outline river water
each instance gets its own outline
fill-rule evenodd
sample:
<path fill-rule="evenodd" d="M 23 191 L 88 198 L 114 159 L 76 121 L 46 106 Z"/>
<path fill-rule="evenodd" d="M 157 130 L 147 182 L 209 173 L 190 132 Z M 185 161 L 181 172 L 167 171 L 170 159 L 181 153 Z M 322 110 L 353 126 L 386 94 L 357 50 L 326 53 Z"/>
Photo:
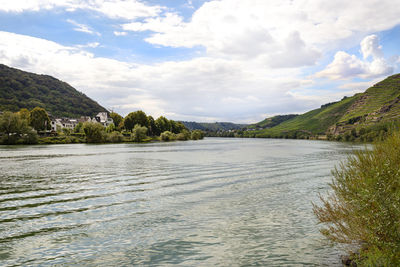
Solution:
<path fill-rule="evenodd" d="M 298 140 L 208 138 L 201 141 L 176 142 L 170 143 L 89 145 L 83 144 L 36 146 L 0 146 L 0 266 L 7 266 L 132 266 L 173 266 L 324 266 L 340 265 L 339 256 L 341 252 L 325 243 L 318 231 L 318 226 L 312 212 L 311 201 L 317 201 L 318 192 L 325 193 L 331 179 L 330 170 L 354 148 L 347 144 L 331 142 Z"/>

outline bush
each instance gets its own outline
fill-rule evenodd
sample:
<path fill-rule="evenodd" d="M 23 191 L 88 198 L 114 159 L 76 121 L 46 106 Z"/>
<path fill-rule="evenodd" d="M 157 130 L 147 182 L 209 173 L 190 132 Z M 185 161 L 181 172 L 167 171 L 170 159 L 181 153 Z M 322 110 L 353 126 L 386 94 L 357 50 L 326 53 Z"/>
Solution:
<path fill-rule="evenodd" d="M 141 126 L 138 124 L 136 124 L 132 131 L 132 140 L 135 142 L 140 142 L 146 139 L 147 138 L 147 134 L 146 136 L 148 130 L 147 127 L 143 126 Z"/>
<path fill-rule="evenodd" d="M 346 163 L 343 163 L 333 171 L 334 178 L 330 186 L 334 191 L 325 198 L 321 197 L 322 205 L 318 206 L 314 204 L 314 212 L 320 222 L 327 226 L 320 231 L 331 241 L 339 243 L 355 245 L 359 250 L 359 256 L 355 259 L 358 264 L 365 266 L 400 266 L 400 144 L 400 133 L 395 133 L 383 142 L 375 145 L 373 150 L 356 152 L 354 156 L 349 157 Z"/>
<path fill-rule="evenodd" d="M 163 131 L 165 132 L 161 133 L 160 138 L 163 141 L 172 141 L 176 139 L 175 133 L 174 135 L 172 132 L 168 131 Z"/>
<path fill-rule="evenodd" d="M 83 129 L 85 133 L 86 137 L 86 141 L 89 143 L 99 143 L 103 142 L 104 138 L 104 127 L 100 124 L 96 122 L 85 122 L 83 125 Z"/>
<path fill-rule="evenodd" d="M 114 132 L 107 134 L 107 138 L 106 136 L 107 142 L 115 143 L 118 143 L 123 141 L 123 136 L 120 132 L 116 131 L 115 130 Z"/>
<path fill-rule="evenodd" d="M 183 130 L 183 131 L 176 135 L 176 139 L 181 141 L 185 141 L 190 139 L 191 138 L 191 134 L 190 133 L 188 130 Z"/>
<path fill-rule="evenodd" d="M 195 130 L 193 131 L 192 131 L 191 135 L 191 139 L 194 140 L 199 140 L 204 138 L 204 132 L 200 130 Z"/>
<path fill-rule="evenodd" d="M 38 136 L 36 131 L 32 129 L 31 129 L 25 133 L 22 137 L 22 143 L 25 144 L 37 144 L 38 142 Z"/>

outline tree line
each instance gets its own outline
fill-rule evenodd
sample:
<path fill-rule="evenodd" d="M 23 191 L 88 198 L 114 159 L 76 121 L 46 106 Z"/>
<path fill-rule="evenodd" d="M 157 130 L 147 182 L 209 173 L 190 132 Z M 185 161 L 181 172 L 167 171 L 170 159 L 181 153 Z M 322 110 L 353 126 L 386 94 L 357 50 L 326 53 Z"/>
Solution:
<path fill-rule="evenodd" d="M 180 122 L 169 120 L 163 116 L 155 119 L 151 116 L 147 116 L 146 113 L 140 110 L 130 113 L 124 117 L 112 111 L 109 115 L 115 122 L 105 127 L 99 123 L 90 121 L 84 122 L 79 122 L 74 129 L 60 128 L 55 132 L 50 132 L 51 124 L 48 114 L 44 108 L 36 107 L 30 111 L 24 108 L 15 113 L 7 111 L 0 115 L 0 144 L 24 144 L 47 143 L 80 143 L 84 142 L 93 143 L 143 142 L 157 140 L 163 141 L 184 140 L 198 140 L 204 138 L 204 133 L 199 130 L 190 131 Z"/>

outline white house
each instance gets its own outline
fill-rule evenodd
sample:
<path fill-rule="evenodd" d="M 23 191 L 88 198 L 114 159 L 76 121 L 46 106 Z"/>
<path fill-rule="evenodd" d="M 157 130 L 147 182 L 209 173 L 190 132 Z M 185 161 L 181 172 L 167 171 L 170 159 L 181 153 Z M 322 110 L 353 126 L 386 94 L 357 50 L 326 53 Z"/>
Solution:
<path fill-rule="evenodd" d="M 61 129 L 65 128 L 73 130 L 79 122 L 95 122 L 100 123 L 105 127 L 109 126 L 112 122 L 113 124 L 113 119 L 108 117 L 108 113 L 106 112 L 99 112 L 95 117 L 91 118 L 88 116 L 83 116 L 79 119 L 65 118 L 56 118 L 51 120 L 51 131 L 57 131 L 57 126 L 60 130 Z"/>
<path fill-rule="evenodd" d="M 106 127 L 113 123 L 113 119 L 109 117 L 107 112 L 99 112 L 92 120 L 93 122 L 97 122 L 102 124 L 105 128 Z"/>

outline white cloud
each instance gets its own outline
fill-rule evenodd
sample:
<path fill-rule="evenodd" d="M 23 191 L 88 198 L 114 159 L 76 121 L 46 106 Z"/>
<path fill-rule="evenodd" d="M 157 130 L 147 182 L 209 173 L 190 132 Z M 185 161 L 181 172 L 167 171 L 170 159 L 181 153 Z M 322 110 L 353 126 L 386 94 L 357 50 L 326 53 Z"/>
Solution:
<path fill-rule="evenodd" d="M 335 54 L 333 62 L 328 65 L 325 69 L 316 74 L 316 77 L 324 77 L 335 80 L 342 79 L 348 79 L 357 77 L 362 78 L 374 78 L 392 74 L 394 70 L 394 66 L 389 64 L 384 57 L 381 46 L 379 44 L 379 38 L 375 35 L 371 35 L 364 38 L 361 42 L 361 50 L 364 60 L 359 59 L 354 55 L 350 55 L 344 51 L 340 51 Z M 366 60 L 372 55 L 372 61 Z"/>
<path fill-rule="evenodd" d="M 82 32 L 87 33 L 92 35 L 96 35 L 100 36 L 101 34 L 98 32 L 93 31 L 90 27 L 84 24 L 77 23 L 76 21 L 69 19 L 67 19 L 67 22 L 75 26 L 74 30 L 80 32 Z"/>
<path fill-rule="evenodd" d="M 136 64 L 98 57 L 84 51 L 85 46 L 67 47 L 45 40 L 2 32 L 0 36 L 0 59 L 3 63 L 35 72 L 50 74 L 68 82 L 108 107 L 116 106 L 122 114 L 138 107 L 153 115 L 170 114 L 173 118 L 227 120 L 249 120 L 263 114 L 289 113 L 305 111 L 337 97 L 336 93 L 328 92 L 322 95 L 312 96 L 300 89 L 310 85 L 302 77 L 308 70 L 303 67 L 314 66 L 328 52 L 348 49 L 357 45 L 362 37 L 384 30 L 388 30 L 400 24 L 400 5 L 391 0 L 369 0 L 359 1 L 337 0 L 268 0 L 219 0 L 207 1 L 193 13 L 192 18 L 184 18 L 172 8 L 149 4 L 151 1 L 95 0 L 91 1 L 73 0 L 17 0 L 11 1 L 0 0 L 0 10 L 7 12 L 37 11 L 42 9 L 83 10 L 93 11 L 113 19 L 119 19 L 115 23 L 120 25 L 120 29 L 113 28 L 115 36 L 126 36 L 128 31 L 140 32 L 149 31 L 147 42 L 156 46 L 196 48 L 201 47 L 198 58 L 181 61 L 169 61 L 156 64 Z M 340 51 L 336 53 L 334 61 L 316 76 L 332 79 L 371 78 L 391 73 L 397 57 L 391 61 L 385 59 L 378 39 L 372 35 L 361 42 L 360 49 L 363 58 Z M 81 23 L 79 29 L 85 32 L 94 31 Z"/>
<path fill-rule="evenodd" d="M 141 22 L 136 22 L 128 23 L 121 25 L 123 29 L 123 30 L 130 31 L 146 31 L 165 32 L 172 29 L 177 26 L 181 24 L 183 20 L 183 18 L 178 15 L 174 13 L 166 13 L 164 16 L 160 17 L 153 18 L 149 18 L 145 19 L 143 23 Z"/>
<path fill-rule="evenodd" d="M 90 42 L 92 43 L 88 43 L 84 45 L 76 45 L 77 48 L 95 48 L 99 47 L 100 43 L 98 42 Z"/>
<path fill-rule="evenodd" d="M 165 114 L 174 119 L 206 120 L 205 119 L 224 121 L 228 120 L 247 121 L 259 120 L 258 114 L 269 113 L 304 111 L 304 102 L 300 103 L 287 92 L 302 85 L 302 81 L 297 78 L 299 72 L 295 70 L 288 70 L 282 71 L 263 68 L 253 62 L 245 63 L 241 61 L 204 57 L 194 59 L 186 61 L 171 61 L 150 65 L 138 65 L 95 56 L 76 47 L 66 47 L 53 42 L 37 38 L 5 32 L 0 32 L 0 62 L 10 66 L 33 72 L 51 75 L 69 83 L 76 88 L 109 108 L 113 107 L 119 112 L 125 114 L 136 109 L 142 109 L 146 112 L 156 117 Z"/>
<path fill-rule="evenodd" d="M 344 84 L 338 87 L 341 89 L 352 90 L 359 92 L 362 92 L 380 81 L 382 79 L 373 79 L 373 80 L 365 82 L 352 82 Z"/>
<path fill-rule="evenodd" d="M 127 32 L 119 31 L 115 31 L 113 32 L 115 36 L 126 36 L 128 33 Z"/>
<path fill-rule="evenodd" d="M 134 19 L 144 17 L 150 17 L 157 16 L 164 8 L 157 5 L 149 5 L 137 0 L 131 0 L 127 1 L 123 0 L 97 0 L 93 1 L 71 0 L 0 0 L 0 11 L 11 12 L 18 12 L 33 11 L 48 10 L 58 8 L 64 9 L 71 12 L 80 9 L 91 10 L 99 12 L 110 18 Z"/>
<path fill-rule="evenodd" d="M 124 30 L 135 31 L 151 31 L 155 32 L 145 40 L 152 44 L 173 47 L 183 47 L 192 48 L 198 46 L 205 47 L 208 56 L 227 58 L 258 58 L 271 67 L 297 67 L 313 65 L 325 51 L 341 48 L 345 42 L 348 47 L 356 45 L 355 40 L 371 33 L 392 28 L 400 23 L 400 5 L 390 0 L 379 1 L 375 0 L 355 1 L 339 0 L 335 1 L 323 0 L 319 1 L 311 0 L 278 0 L 274 1 L 256 0 L 221 0 L 206 2 L 198 9 L 194 13 L 190 20 L 186 22 L 177 14 L 169 13 L 152 18 L 148 18 L 141 22 L 137 21 L 121 25 Z M 374 38 L 371 45 L 365 44 L 363 49 L 367 47 L 375 49 L 365 53 L 379 53 L 379 47 L 372 47 Z"/>
<path fill-rule="evenodd" d="M 383 58 L 382 46 L 379 43 L 379 39 L 377 35 L 372 35 L 365 37 L 361 42 L 360 47 L 361 45 L 361 52 L 363 56 L 364 60 L 371 56 L 375 59 L 379 58 Z"/>

